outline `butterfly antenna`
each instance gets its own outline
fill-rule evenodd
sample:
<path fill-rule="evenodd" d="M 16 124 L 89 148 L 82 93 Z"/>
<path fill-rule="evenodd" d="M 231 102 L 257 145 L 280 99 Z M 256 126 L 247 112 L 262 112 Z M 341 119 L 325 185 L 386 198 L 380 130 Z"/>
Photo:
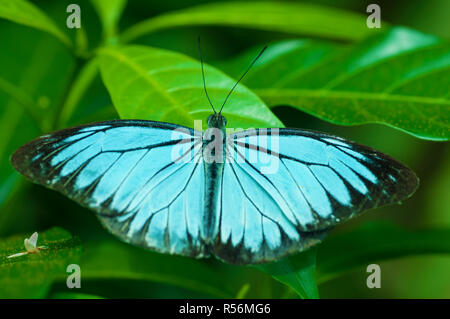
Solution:
<path fill-rule="evenodd" d="M 224 101 L 220 109 L 219 114 L 220 114 L 229 97 L 233 91 L 239 83 L 249 71 L 255 63 L 261 56 L 267 48 L 267 44 L 259 53 L 254 59 L 243 74 L 241 76 L 229 92 Z"/>
<path fill-rule="evenodd" d="M 203 58 L 201 48 L 200 37 L 198 37 L 198 48 L 200 56 L 201 63 L 201 67 L 203 83 L 204 90 L 207 98 L 215 114 L 216 113 L 217 113 L 211 101 L 207 91 L 205 77 L 203 62 Z"/>

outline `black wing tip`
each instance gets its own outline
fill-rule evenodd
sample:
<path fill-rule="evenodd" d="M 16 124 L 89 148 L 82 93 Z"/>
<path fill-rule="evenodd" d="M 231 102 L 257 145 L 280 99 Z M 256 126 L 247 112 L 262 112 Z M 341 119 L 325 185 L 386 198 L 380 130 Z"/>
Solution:
<path fill-rule="evenodd" d="M 407 199 L 413 196 L 414 193 L 416 192 L 420 185 L 420 180 L 416 173 L 411 169 L 403 165 L 405 167 L 404 168 L 402 172 L 403 181 L 402 185 L 404 185 L 404 198 L 401 200 Z"/>
<path fill-rule="evenodd" d="M 37 173 L 35 172 L 36 166 L 34 164 L 32 159 L 38 154 L 43 143 L 47 143 L 51 135 L 43 135 L 32 140 L 24 144 L 14 151 L 11 155 L 9 160 L 14 169 L 22 175 L 36 183 L 35 177 L 33 173 Z"/>
<path fill-rule="evenodd" d="M 13 154 L 11 154 L 9 159 L 11 164 L 16 171 L 23 175 L 25 175 L 25 169 L 27 166 L 28 162 L 27 157 L 28 159 L 27 145 L 30 143 L 27 143 L 18 148 Z"/>
<path fill-rule="evenodd" d="M 393 185 L 395 185 L 397 196 L 400 201 L 410 198 L 416 191 L 419 187 L 420 183 L 420 179 L 414 171 L 406 165 L 398 160 L 387 154 L 382 153 L 378 151 L 375 151 L 382 161 L 388 163 L 391 169 L 386 170 L 386 174 L 391 174 L 395 177 L 395 181 L 393 181 Z M 387 180 L 390 176 L 386 175 L 383 177 Z"/>

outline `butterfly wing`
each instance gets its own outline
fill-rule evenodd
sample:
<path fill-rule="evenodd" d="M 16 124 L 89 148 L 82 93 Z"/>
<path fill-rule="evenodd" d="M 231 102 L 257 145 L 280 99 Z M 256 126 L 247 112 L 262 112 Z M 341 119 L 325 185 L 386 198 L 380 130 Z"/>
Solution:
<path fill-rule="evenodd" d="M 394 159 L 373 149 L 336 137 L 320 133 L 294 129 L 260 129 L 245 131 L 229 135 L 227 139 L 227 161 L 224 166 L 221 194 L 222 207 L 219 213 L 220 226 L 216 240 L 215 253 L 220 258 L 233 263 L 256 263 L 274 260 L 290 253 L 303 250 L 321 240 L 331 227 L 368 209 L 398 202 L 409 197 L 417 187 L 418 179 L 412 171 Z"/>
<path fill-rule="evenodd" d="M 158 122 L 130 120 L 118 120 L 99 123 L 67 129 L 43 136 L 26 144 L 16 151 L 12 158 L 12 164 L 18 171 L 32 181 L 58 191 L 84 206 L 97 212 L 102 223 L 113 233 L 125 241 L 162 252 L 200 257 L 207 254 L 202 238 L 203 201 L 205 179 L 201 152 L 201 135 L 190 129 L 170 124 Z"/>

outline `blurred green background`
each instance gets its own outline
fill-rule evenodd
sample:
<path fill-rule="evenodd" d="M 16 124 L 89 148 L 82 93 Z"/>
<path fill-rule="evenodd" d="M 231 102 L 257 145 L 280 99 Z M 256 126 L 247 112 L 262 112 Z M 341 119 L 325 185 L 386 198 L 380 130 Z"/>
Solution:
<path fill-rule="evenodd" d="M 45 230 L 55 226 L 61 227 L 80 239 L 83 249 L 81 257 L 82 287 L 76 292 L 112 298 L 148 297 L 152 298 L 217 297 L 296 297 L 295 293 L 269 276 L 253 268 L 227 265 L 215 260 L 197 261 L 185 258 L 161 255 L 122 244 L 103 229 L 93 213 L 79 206 L 57 193 L 29 183 L 15 173 L 9 163 L 9 157 L 17 147 L 49 129 L 59 127 L 54 122 L 55 114 L 67 101 L 74 78 L 86 61 L 85 57 L 75 56 L 56 38 L 46 33 L 5 20 L 0 20 L 0 38 L 2 42 L 0 60 L 0 139 L 0 237 Z M 341 126 L 324 121 L 289 106 L 279 106 L 271 109 L 286 126 L 317 130 L 341 136 L 375 148 L 392 156 L 413 169 L 420 178 L 420 187 L 413 197 L 402 204 L 379 209 L 336 228 L 329 238 L 359 227 L 371 221 L 394 223 L 408 229 L 450 228 L 450 148 L 448 143 L 419 139 L 399 130 L 380 124 Z M 382 273 L 382 289 L 367 289 L 365 267 L 360 267 L 319 285 L 320 298 L 450 298 L 450 254 L 424 254 L 380 262 Z M 196 36 L 201 36 L 204 56 L 209 64 L 222 68 L 235 57 L 249 49 L 281 40 L 303 38 L 299 35 L 227 26 L 186 26 L 162 30 L 135 39 L 133 43 L 172 50 L 198 59 Z M 437 36 L 446 41 L 450 38 L 450 0 L 413 1 L 386 1 L 376 1 L 381 7 L 382 20 L 392 25 L 400 25 Z M 32 2 L 50 17 L 88 54 L 102 41 L 102 27 L 94 8 L 89 1 L 77 1 L 81 8 L 83 32 L 64 29 L 66 17 L 65 8 L 74 1 L 41 0 Z M 97 74 L 64 126 L 76 125 L 100 120 L 118 118 L 110 97 L 100 78 Z M 159 14 L 209 2 L 188 0 L 140 1 L 127 2 L 119 24 L 119 30 L 123 30 L 140 21 Z M 370 1 L 350 0 L 333 1 L 321 0 L 310 2 L 363 14 Z M 67 291 L 64 277 L 60 274 L 53 283 L 34 296 L 59 296 Z M 32 99 L 16 94 L 11 99 L 11 92 L 4 82 L 11 83 L 27 92 Z M 315 37 L 310 34 L 304 38 L 316 38 L 344 45 L 351 44 L 353 40 L 342 38 Z M 22 98 L 22 104 L 36 105 L 34 112 L 28 112 L 16 102 Z M 33 117 L 43 117 L 40 129 Z"/>

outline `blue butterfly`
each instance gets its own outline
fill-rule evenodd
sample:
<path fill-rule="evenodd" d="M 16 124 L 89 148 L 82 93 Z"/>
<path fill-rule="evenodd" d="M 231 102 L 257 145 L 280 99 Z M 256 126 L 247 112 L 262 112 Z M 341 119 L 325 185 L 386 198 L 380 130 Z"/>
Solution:
<path fill-rule="evenodd" d="M 375 150 L 328 134 L 289 128 L 248 130 L 226 134 L 226 118 L 220 113 L 226 100 L 219 112 L 215 111 L 207 120 L 208 128 L 204 133 L 174 124 L 140 120 L 119 120 L 102 122 L 66 129 L 42 136 L 20 147 L 14 154 L 11 161 L 16 170 L 32 181 L 58 191 L 87 208 L 95 211 L 104 226 L 123 241 L 160 252 L 201 258 L 213 255 L 222 260 L 237 264 L 251 264 L 273 261 L 289 254 L 304 250 L 320 242 L 332 227 L 369 209 L 401 201 L 412 195 L 418 185 L 418 180 L 413 171 L 394 159 Z"/>

